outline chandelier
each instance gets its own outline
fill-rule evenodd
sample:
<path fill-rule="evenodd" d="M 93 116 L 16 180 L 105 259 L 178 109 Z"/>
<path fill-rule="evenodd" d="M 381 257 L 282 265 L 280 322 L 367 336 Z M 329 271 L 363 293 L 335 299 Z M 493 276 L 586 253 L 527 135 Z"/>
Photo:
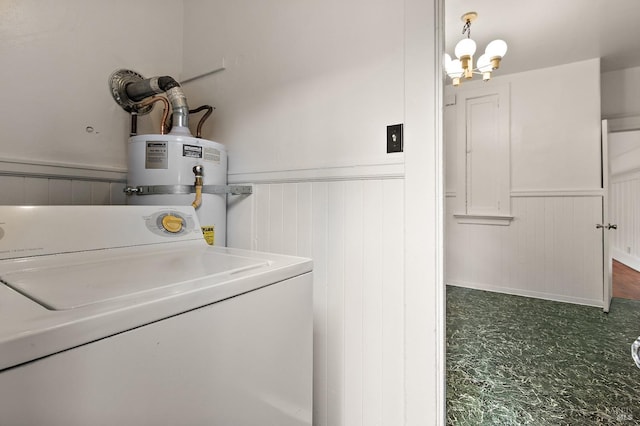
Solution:
<path fill-rule="evenodd" d="M 473 57 L 476 52 L 476 44 L 474 40 L 470 38 L 471 32 L 471 24 L 479 15 L 475 12 L 469 12 L 460 17 L 464 23 L 462 31 L 467 37 L 458 42 L 455 48 L 455 54 L 458 59 L 452 59 L 450 55 L 445 53 L 444 65 L 447 74 L 452 80 L 453 86 L 458 86 L 461 82 L 461 78 L 470 79 L 476 74 L 481 74 L 484 81 L 491 79 L 491 72 L 499 67 L 501 59 L 506 53 L 507 49 L 507 45 L 505 41 L 497 39 L 488 44 L 483 55 L 478 58 L 476 69 L 473 65 Z"/>

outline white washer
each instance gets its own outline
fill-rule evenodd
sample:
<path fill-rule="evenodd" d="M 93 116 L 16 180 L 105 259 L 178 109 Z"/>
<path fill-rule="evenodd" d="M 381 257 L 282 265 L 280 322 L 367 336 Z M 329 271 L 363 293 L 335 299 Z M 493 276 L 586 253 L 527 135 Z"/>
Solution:
<path fill-rule="evenodd" d="M 190 425 L 259 426 L 312 425 L 312 262 L 308 259 L 210 246 L 203 239 L 194 209 L 185 207 L 127 206 L 0 207 L 0 425 Z"/>

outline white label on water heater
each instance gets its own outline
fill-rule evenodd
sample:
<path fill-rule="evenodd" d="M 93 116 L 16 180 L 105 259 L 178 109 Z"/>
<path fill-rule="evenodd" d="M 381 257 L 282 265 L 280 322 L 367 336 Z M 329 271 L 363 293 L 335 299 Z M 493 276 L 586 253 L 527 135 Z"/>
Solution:
<path fill-rule="evenodd" d="M 168 152 L 167 141 L 146 141 L 146 146 L 145 169 L 168 169 Z"/>
<path fill-rule="evenodd" d="M 219 150 L 214 148 L 209 148 L 205 147 L 204 151 L 204 155 L 203 160 L 208 161 L 218 164 L 220 164 L 221 158 L 221 154 Z"/>
<path fill-rule="evenodd" d="M 183 145 L 183 157 L 196 158 L 202 158 L 202 146 L 186 145 L 187 144 Z"/>

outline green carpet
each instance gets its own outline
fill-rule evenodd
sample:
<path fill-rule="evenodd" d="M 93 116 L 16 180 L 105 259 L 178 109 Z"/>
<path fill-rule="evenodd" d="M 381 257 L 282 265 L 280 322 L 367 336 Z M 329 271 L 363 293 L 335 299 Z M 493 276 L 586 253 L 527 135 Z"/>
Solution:
<path fill-rule="evenodd" d="M 608 424 L 640 425 L 640 369 L 635 366 L 630 351 L 631 344 L 640 334 L 640 302 L 614 298 L 608 314 L 597 308 L 448 286 L 447 291 L 447 419 L 449 425 L 592 425 Z"/>

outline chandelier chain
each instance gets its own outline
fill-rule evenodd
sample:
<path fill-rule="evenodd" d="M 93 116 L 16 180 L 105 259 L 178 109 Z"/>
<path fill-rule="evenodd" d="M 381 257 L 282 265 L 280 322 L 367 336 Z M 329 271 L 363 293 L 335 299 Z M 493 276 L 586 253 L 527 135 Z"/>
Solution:
<path fill-rule="evenodd" d="M 466 32 L 467 35 L 467 38 L 470 38 L 471 30 L 471 20 L 467 19 L 466 22 L 463 27 L 462 32 L 463 36 Z"/>

